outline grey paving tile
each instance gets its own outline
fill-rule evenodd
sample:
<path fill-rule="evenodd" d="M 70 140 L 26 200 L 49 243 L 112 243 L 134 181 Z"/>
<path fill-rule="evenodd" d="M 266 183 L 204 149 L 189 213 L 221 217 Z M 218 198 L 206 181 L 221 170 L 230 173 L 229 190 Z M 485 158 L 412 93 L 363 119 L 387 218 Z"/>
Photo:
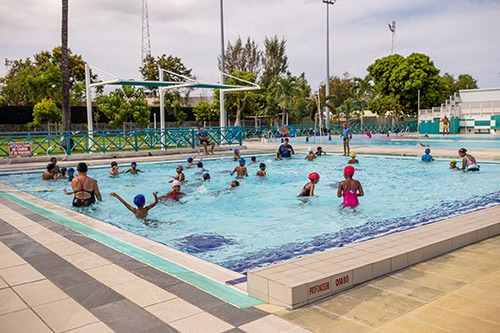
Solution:
<path fill-rule="evenodd" d="M 116 264 L 120 262 L 120 261 L 124 261 L 130 259 L 130 257 L 105 245 L 98 242 L 94 242 L 82 246 L 89 250 L 110 261 Z"/>
<path fill-rule="evenodd" d="M 126 333 L 130 332 L 131 333 L 146 332 L 154 329 L 158 329 L 164 327 L 168 327 L 168 325 L 164 323 L 159 319 L 137 305 L 126 299 L 117 302 L 111 303 L 91 309 L 91 312 L 112 329 L 117 332 Z"/>
<path fill-rule="evenodd" d="M 5 236 L 18 232 L 17 230 L 10 225 L 6 223 L 2 223 L 4 224 L 0 225 L 0 236 Z"/>
<path fill-rule="evenodd" d="M 10 247 L 16 244 L 28 243 L 33 242 L 33 240 L 24 234 L 20 232 L 18 232 L 12 231 L 14 232 L 8 234 L 2 235 L 0 235 L 0 241 L 4 243 L 6 245 Z"/>
<path fill-rule="evenodd" d="M 268 315 L 268 313 L 256 308 L 247 308 L 241 309 L 227 303 L 222 304 L 206 310 L 211 314 L 228 323 L 236 327 L 250 322 L 259 319 Z"/>
<path fill-rule="evenodd" d="M 170 287 L 175 285 L 184 283 L 184 282 L 172 276 L 160 271 L 155 268 L 150 266 L 145 267 L 131 272 L 142 278 L 164 289 L 169 291 Z"/>
<path fill-rule="evenodd" d="M 68 238 L 74 236 L 80 235 L 79 233 L 65 226 L 61 225 L 58 225 L 54 226 L 49 228 L 49 229 L 66 238 Z"/>
<path fill-rule="evenodd" d="M 80 271 L 74 266 L 70 263 L 52 252 L 40 254 L 25 258 L 32 266 L 45 276 L 50 278 L 50 277 L 67 273 L 72 272 Z"/>
<path fill-rule="evenodd" d="M 158 327 L 157 327 L 147 330 L 139 332 L 142 333 L 175 333 L 180 332 L 170 326 L 163 324 L 162 324 Z"/>
<path fill-rule="evenodd" d="M 246 331 L 244 331 L 238 328 L 233 328 L 224 332 L 222 333 L 246 333 Z"/>
<path fill-rule="evenodd" d="M 215 307 L 225 304 L 225 302 L 220 299 L 186 283 L 180 283 L 169 287 L 167 290 L 188 302 L 195 305 L 201 309 L 205 311 L 210 312 L 209 310 Z"/>
<path fill-rule="evenodd" d="M 15 244 L 11 246 L 11 249 L 20 256 L 26 259 L 27 258 L 38 255 L 51 253 L 51 251 L 45 247 L 38 243 L 34 241 L 32 241 L 32 242 L 19 244 Z"/>
<path fill-rule="evenodd" d="M 123 296 L 112 289 L 97 281 L 92 281 L 92 282 L 81 284 L 65 289 L 64 291 L 79 303 L 86 308 L 90 309 L 125 299 Z"/>
<path fill-rule="evenodd" d="M 129 256 L 127 260 L 121 261 L 117 263 L 116 264 L 125 269 L 131 271 L 133 271 L 147 267 L 148 267 L 148 265 L 142 262 L 137 260 L 130 257 Z"/>
<path fill-rule="evenodd" d="M 72 269 L 68 272 L 66 272 L 59 275 L 52 276 L 48 279 L 60 288 L 64 290 L 69 288 L 83 284 L 89 283 L 95 280 L 91 276 L 86 273 L 76 269 Z"/>
<path fill-rule="evenodd" d="M 86 247 L 87 245 L 94 244 L 98 243 L 98 242 L 84 235 L 77 233 L 74 235 L 68 235 L 67 237 L 64 235 L 67 239 L 83 247 Z"/>

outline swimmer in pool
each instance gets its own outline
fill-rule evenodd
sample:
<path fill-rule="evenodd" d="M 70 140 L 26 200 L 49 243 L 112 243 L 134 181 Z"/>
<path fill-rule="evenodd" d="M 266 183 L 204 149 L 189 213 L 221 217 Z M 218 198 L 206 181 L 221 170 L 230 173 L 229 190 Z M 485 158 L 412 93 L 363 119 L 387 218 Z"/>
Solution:
<path fill-rule="evenodd" d="M 455 160 L 451 160 L 450 162 L 449 169 L 459 170 L 459 168 L 457 166 L 457 161 Z"/>
<path fill-rule="evenodd" d="M 313 149 L 309 147 L 308 149 L 308 153 L 305 158 L 306 159 L 309 161 L 310 161 L 314 160 L 317 156 L 316 155 L 313 151 Z"/>
<path fill-rule="evenodd" d="M 346 179 L 339 184 L 338 189 L 337 196 L 342 197 L 343 195 L 343 200 L 342 204 L 346 207 L 355 207 L 359 205 L 358 197 L 364 196 L 364 192 L 360 182 L 352 178 L 354 174 L 355 170 L 353 166 L 349 165 L 344 168 L 344 178 Z"/>
<path fill-rule="evenodd" d="M 74 177 L 74 172 L 75 172 L 74 168 L 71 167 L 67 169 L 67 175 L 68 181 L 71 181 Z"/>
<path fill-rule="evenodd" d="M 255 176 L 264 177 L 267 175 L 266 171 L 266 167 L 265 163 L 260 163 L 259 168 L 259 169 L 256 174 L 257 175 Z"/>
<path fill-rule="evenodd" d="M 206 182 L 210 181 L 211 177 L 209 173 L 204 173 L 203 176 L 203 181 Z"/>
<path fill-rule="evenodd" d="M 462 167 L 457 169 L 467 171 L 479 171 L 480 167 L 473 155 L 468 154 L 466 149 L 464 148 L 460 148 L 458 152 L 459 155 L 462 159 Z"/>
<path fill-rule="evenodd" d="M 360 162 L 354 157 L 356 157 L 356 153 L 354 152 L 350 152 L 350 156 L 351 158 L 348 162 L 348 164 L 357 164 Z"/>
<path fill-rule="evenodd" d="M 314 196 L 314 193 L 315 185 L 319 182 L 320 178 L 319 174 L 315 172 L 313 172 L 308 175 L 310 182 L 305 185 L 304 186 L 301 191 L 299 195 L 300 196 Z"/>
<path fill-rule="evenodd" d="M 200 161 L 197 164 L 197 169 L 195 170 L 195 174 L 201 174 L 207 171 L 203 166 L 203 164 L 200 159 Z"/>
<path fill-rule="evenodd" d="M 258 162 L 256 157 L 254 156 L 252 156 L 251 159 L 251 163 L 257 163 Z"/>
<path fill-rule="evenodd" d="M 112 176 L 114 177 L 119 175 L 120 174 L 124 173 L 124 171 L 119 171 L 119 167 L 117 162 L 116 161 L 112 161 L 111 164 L 110 176 Z"/>
<path fill-rule="evenodd" d="M 147 206 L 145 206 L 145 199 L 144 195 L 140 194 L 134 197 L 134 203 L 138 208 L 133 207 L 129 204 L 116 193 L 111 191 L 110 195 L 117 198 L 121 203 L 125 205 L 128 210 L 134 213 L 135 217 L 140 219 L 144 218 L 148 215 L 148 211 L 155 206 L 158 202 L 158 195 L 157 197 L 158 192 L 153 192 L 153 194 L 155 201 Z"/>
<path fill-rule="evenodd" d="M 168 181 L 170 182 L 174 182 L 172 181 L 177 180 L 181 182 L 185 181 L 185 176 L 183 172 L 183 166 L 181 165 L 177 165 L 176 168 L 177 175 L 175 176 L 170 176 L 175 179 Z"/>
<path fill-rule="evenodd" d="M 172 191 L 169 192 L 165 194 L 160 197 L 162 199 L 169 199 L 178 201 L 183 195 L 184 197 L 184 193 L 180 192 L 181 188 L 181 184 L 180 181 L 176 180 L 175 179 L 172 183 Z"/>
<path fill-rule="evenodd" d="M 230 188 L 227 189 L 229 190 L 233 190 L 241 184 L 236 180 L 233 180 L 231 183 Z"/>
<path fill-rule="evenodd" d="M 239 166 L 235 167 L 235 169 L 229 174 L 232 175 L 236 172 L 237 174 L 237 178 L 239 179 L 243 179 L 244 176 L 248 177 L 248 174 L 247 169 L 245 166 L 246 161 L 245 160 L 244 158 L 241 158 L 237 161 L 239 161 Z"/>
<path fill-rule="evenodd" d="M 318 146 L 316 151 L 315 154 L 317 156 L 326 155 L 326 152 L 323 151 L 321 146 Z"/>
<path fill-rule="evenodd" d="M 53 171 L 55 169 L 55 165 L 53 163 L 49 163 L 46 168 L 46 170 L 42 175 L 42 180 L 47 180 L 54 179 L 55 175 Z"/>
<path fill-rule="evenodd" d="M 127 173 L 134 174 L 138 174 L 139 172 L 143 172 L 142 170 L 138 169 L 137 168 L 137 164 L 136 162 L 132 162 L 131 164 L 131 168 L 125 172 Z"/>
<path fill-rule="evenodd" d="M 67 172 L 67 168 L 66 167 L 63 167 L 59 168 L 59 173 L 54 176 L 54 179 L 67 179 L 66 172 Z"/>
<path fill-rule="evenodd" d="M 233 159 L 234 161 L 238 161 L 241 157 L 240 150 L 238 149 L 234 149 L 233 154 L 234 152 Z"/>
<path fill-rule="evenodd" d="M 93 204 L 96 200 L 102 201 L 102 197 L 96 180 L 92 178 L 87 176 L 88 167 L 85 162 L 80 162 L 77 166 L 77 170 L 78 174 L 71 182 L 71 184 L 73 191 L 69 192 L 64 189 L 64 193 L 68 195 L 74 194 L 74 198 L 72 204 L 75 207 L 87 207 Z"/>
<path fill-rule="evenodd" d="M 430 148 L 426 148 L 425 150 L 425 154 L 421 157 L 422 162 L 430 162 L 434 161 L 433 157 L 434 156 L 430 155 L 431 150 Z"/>
<path fill-rule="evenodd" d="M 187 160 L 187 164 L 186 167 L 189 168 L 192 166 L 197 164 L 197 163 L 202 161 L 203 157 L 202 157 L 196 162 L 195 162 L 193 157 L 189 157 Z"/>

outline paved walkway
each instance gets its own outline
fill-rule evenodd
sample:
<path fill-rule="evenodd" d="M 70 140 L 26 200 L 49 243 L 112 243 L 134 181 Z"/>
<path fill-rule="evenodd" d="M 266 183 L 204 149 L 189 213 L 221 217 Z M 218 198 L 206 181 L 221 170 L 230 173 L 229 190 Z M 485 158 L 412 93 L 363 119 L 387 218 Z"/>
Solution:
<path fill-rule="evenodd" d="M 0 197 L 0 313 L 0 332 L 240 332 L 478 332 L 500 332 L 500 235 L 367 283 L 309 306 L 294 310 L 289 310 L 265 304 L 246 308 L 238 308 L 170 275 L 99 243 L 4 197 Z M 421 151 L 414 148 L 367 147 L 356 147 L 356 154 L 372 154 L 383 151 L 387 154 L 420 156 Z M 275 152 L 277 144 L 266 144 L 250 141 L 245 143 L 250 154 Z M 478 159 L 499 160 L 500 151 L 474 152 Z M 455 151 L 433 149 L 433 156 L 456 157 Z M 45 163 L 23 163 L 25 168 L 42 168 Z M 327 152 L 340 152 L 340 147 L 328 147 Z M 11 170 L 13 166 L 2 164 L 0 170 Z M 297 145 L 295 149 L 303 151 L 308 145 Z M 187 154 L 168 158 L 185 158 Z M 153 157 L 139 158 L 147 161 Z M 106 159 L 97 163 L 107 163 Z"/>

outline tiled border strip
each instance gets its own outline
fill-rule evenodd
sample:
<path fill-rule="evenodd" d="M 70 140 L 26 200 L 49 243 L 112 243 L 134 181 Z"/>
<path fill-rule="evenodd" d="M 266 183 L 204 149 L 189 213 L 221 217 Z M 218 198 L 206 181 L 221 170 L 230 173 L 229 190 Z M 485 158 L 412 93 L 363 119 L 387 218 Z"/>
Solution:
<path fill-rule="evenodd" d="M 255 270 L 248 272 L 248 278 L 247 289 L 249 294 L 265 302 L 291 308 L 296 308 L 316 301 L 380 276 L 387 274 L 493 236 L 500 234 L 500 205 L 476 212 L 463 215 L 405 231 L 335 249 Z"/>
<path fill-rule="evenodd" d="M 0 196 L 4 197 L 48 218 L 83 234 L 110 247 L 126 254 L 134 258 L 150 265 L 179 279 L 195 286 L 237 307 L 244 308 L 262 304 L 262 301 L 244 294 L 237 290 L 219 283 L 215 281 L 156 255 L 111 236 L 46 209 L 8 193 L 0 190 Z"/>

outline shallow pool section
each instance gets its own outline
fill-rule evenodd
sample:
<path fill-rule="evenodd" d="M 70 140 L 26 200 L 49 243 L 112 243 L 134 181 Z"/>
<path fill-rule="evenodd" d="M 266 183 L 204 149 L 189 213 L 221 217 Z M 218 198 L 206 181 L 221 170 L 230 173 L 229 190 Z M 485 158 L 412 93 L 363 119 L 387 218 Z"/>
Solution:
<path fill-rule="evenodd" d="M 228 174 L 237 164 L 231 159 L 207 159 L 203 161 L 211 176 L 211 182 L 203 182 L 193 168 L 185 170 L 187 182 L 181 190 L 187 195 L 179 201 L 163 202 L 151 210 L 147 220 L 138 220 L 116 199 L 108 195 L 114 190 L 131 204 L 136 193 L 144 193 L 148 204 L 153 198 L 151 193 L 156 190 L 161 194 L 170 190 L 169 178 L 175 174 L 175 163 L 143 163 L 137 167 L 145 172 L 136 176 L 125 174 L 113 179 L 108 176 L 108 168 L 92 168 L 88 174 L 98 180 L 104 200 L 91 208 L 77 211 L 238 272 L 245 272 L 250 269 L 396 232 L 500 204 L 500 164 L 484 163 L 478 173 L 465 173 L 448 169 L 448 161 L 438 161 L 425 165 L 415 158 L 360 156 L 355 178 L 361 180 L 366 195 L 360 199 L 361 204 L 355 211 L 338 207 L 341 201 L 336 195 L 338 182 L 343 179 L 342 171 L 348 158 L 334 155 L 323 156 L 311 162 L 306 161 L 301 153 L 289 160 L 275 161 L 271 156 L 258 156 L 259 162 L 266 162 L 268 175 L 264 178 L 255 177 L 259 164 L 247 164 L 249 176 L 234 191 L 227 190 L 233 177 Z M 63 188 L 70 189 L 68 183 L 62 180 L 41 181 L 41 172 L 6 175 L 0 176 L 0 182 L 69 208 L 71 204 L 71 196 L 64 195 Z M 319 172 L 321 179 L 315 191 L 318 197 L 306 199 L 296 197 L 312 171 Z"/>

